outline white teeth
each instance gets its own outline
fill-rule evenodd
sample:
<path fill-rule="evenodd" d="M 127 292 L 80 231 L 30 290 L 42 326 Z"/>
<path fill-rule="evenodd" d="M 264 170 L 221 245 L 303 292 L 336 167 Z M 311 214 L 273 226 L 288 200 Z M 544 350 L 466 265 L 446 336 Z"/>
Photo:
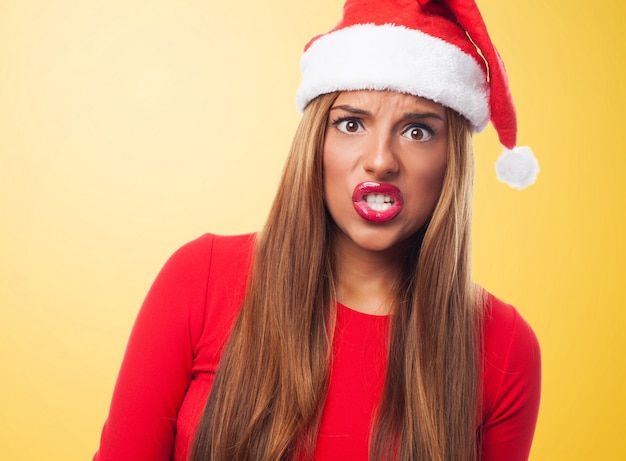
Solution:
<path fill-rule="evenodd" d="M 369 207 L 376 211 L 385 211 L 391 208 L 394 202 L 390 196 L 383 194 L 369 194 L 364 197 Z"/>

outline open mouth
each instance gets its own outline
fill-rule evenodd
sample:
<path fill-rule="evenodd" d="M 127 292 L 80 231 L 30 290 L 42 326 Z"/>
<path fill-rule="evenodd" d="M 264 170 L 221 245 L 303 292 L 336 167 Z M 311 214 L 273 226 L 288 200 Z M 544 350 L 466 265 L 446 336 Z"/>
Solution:
<path fill-rule="evenodd" d="M 358 184 L 355 188 L 353 194 L 353 205 L 357 213 L 364 219 L 370 222 L 381 223 L 389 221 L 399 214 L 402 209 L 402 195 L 399 188 L 391 184 L 387 184 L 368 181 Z"/>

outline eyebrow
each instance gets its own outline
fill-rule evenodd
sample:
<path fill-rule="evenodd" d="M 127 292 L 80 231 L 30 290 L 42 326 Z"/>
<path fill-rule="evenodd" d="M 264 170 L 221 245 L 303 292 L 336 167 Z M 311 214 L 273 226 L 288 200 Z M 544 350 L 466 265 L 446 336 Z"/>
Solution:
<path fill-rule="evenodd" d="M 337 105 L 339 106 L 334 106 L 330 108 L 331 112 L 333 110 L 340 109 L 354 114 L 372 116 L 371 112 L 366 110 L 355 108 L 351 106 L 347 105 Z"/>
<path fill-rule="evenodd" d="M 440 115 L 434 112 L 410 112 L 404 114 L 404 117 L 408 119 L 421 119 L 434 118 L 444 122 L 444 118 Z M 360 109 L 347 105 L 339 105 L 337 106 L 333 106 L 330 110 L 340 109 L 351 113 L 356 115 L 360 115 L 371 116 L 372 114 L 371 112 L 366 110 Z"/>
<path fill-rule="evenodd" d="M 423 113 L 405 113 L 405 117 L 409 119 L 415 119 L 434 118 L 444 122 L 444 118 L 440 115 L 436 113 L 432 112 L 425 112 Z"/>

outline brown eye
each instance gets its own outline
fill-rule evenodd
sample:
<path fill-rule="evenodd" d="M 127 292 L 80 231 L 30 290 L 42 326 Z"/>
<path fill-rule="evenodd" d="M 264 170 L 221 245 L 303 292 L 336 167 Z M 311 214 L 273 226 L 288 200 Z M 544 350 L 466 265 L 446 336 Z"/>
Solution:
<path fill-rule="evenodd" d="M 333 122 L 337 129 L 343 133 L 351 134 L 356 133 L 363 131 L 363 126 L 361 121 L 357 119 L 353 119 L 341 119 Z"/>
<path fill-rule="evenodd" d="M 352 121 L 347 121 L 345 125 L 345 127 L 346 131 L 351 132 L 357 132 L 359 128 L 358 124 L 356 122 Z"/>
<path fill-rule="evenodd" d="M 412 140 L 417 141 L 426 141 L 432 137 L 432 131 L 427 128 L 420 126 L 411 126 L 405 130 L 402 135 Z"/>

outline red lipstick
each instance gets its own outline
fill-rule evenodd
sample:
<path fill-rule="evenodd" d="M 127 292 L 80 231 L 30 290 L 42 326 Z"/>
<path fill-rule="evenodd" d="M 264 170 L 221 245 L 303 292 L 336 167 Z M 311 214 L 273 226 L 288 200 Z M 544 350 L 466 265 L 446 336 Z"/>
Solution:
<path fill-rule="evenodd" d="M 383 223 L 389 221 L 399 214 L 402 209 L 402 196 L 400 191 L 396 186 L 389 184 L 384 184 L 368 181 L 359 184 L 355 187 L 352 198 L 354 207 L 357 213 L 364 219 L 370 222 L 379 223 Z"/>

